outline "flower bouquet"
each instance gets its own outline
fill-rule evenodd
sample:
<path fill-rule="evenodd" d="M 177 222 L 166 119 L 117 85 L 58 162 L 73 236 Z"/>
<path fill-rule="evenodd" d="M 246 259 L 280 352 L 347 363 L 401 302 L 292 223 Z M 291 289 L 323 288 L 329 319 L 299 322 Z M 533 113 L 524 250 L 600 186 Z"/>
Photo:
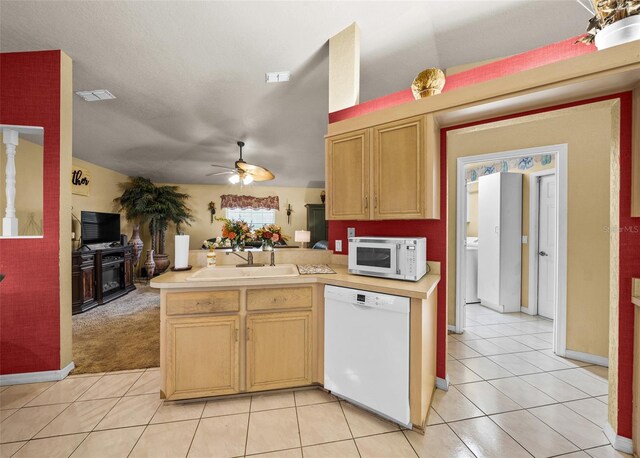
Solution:
<path fill-rule="evenodd" d="M 202 247 L 203 249 L 207 249 L 211 251 L 218 247 L 223 247 L 225 243 L 224 239 L 222 237 L 218 237 L 214 240 L 204 240 Z"/>
<path fill-rule="evenodd" d="M 225 218 L 215 218 L 223 222 L 222 231 L 222 237 L 231 241 L 231 246 L 234 251 L 238 250 L 243 251 L 246 240 L 252 240 L 254 236 L 248 223 L 242 220 L 232 220 Z"/>
<path fill-rule="evenodd" d="M 254 232 L 256 240 L 262 240 L 262 249 L 265 251 L 273 251 L 275 243 L 281 240 L 287 240 L 287 236 L 282 234 L 282 229 L 279 225 L 271 224 L 258 229 Z"/>

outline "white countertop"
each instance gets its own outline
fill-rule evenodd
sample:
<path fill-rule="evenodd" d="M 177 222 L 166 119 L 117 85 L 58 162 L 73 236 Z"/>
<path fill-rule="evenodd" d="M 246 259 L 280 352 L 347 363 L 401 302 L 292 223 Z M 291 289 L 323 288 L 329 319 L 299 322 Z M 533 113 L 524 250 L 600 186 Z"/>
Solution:
<path fill-rule="evenodd" d="M 170 271 L 152 279 L 149 286 L 160 289 L 188 289 L 197 290 L 217 288 L 265 286 L 318 283 L 352 288 L 421 299 L 427 299 L 432 293 L 440 280 L 440 275 L 434 274 L 427 274 L 417 282 L 395 280 L 349 274 L 346 266 L 333 264 L 329 265 L 337 274 L 318 274 L 280 277 L 230 279 L 221 279 L 193 282 L 186 279 L 201 268 L 195 268 L 189 271 L 174 272 Z"/>

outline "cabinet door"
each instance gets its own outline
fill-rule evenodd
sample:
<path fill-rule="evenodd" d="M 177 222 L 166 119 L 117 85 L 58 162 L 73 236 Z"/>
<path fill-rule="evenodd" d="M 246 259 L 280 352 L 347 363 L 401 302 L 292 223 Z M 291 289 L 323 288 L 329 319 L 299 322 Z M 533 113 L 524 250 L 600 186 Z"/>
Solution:
<path fill-rule="evenodd" d="M 312 384 L 311 377 L 312 311 L 260 314 L 251 314 L 247 316 L 247 390 L 252 391 L 302 386 Z"/>
<path fill-rule="evenodd" d="M 124 280 L 125 286 L 129 286 L 133 284 L 133 261 L 131 257 L 126 255 L 124 265 Z"/>
<path fill-rule="evenodd" d="M 421 116 L 378 126 L 373 129 L 373 152 L 372 156 L 373 166 L 373 219 L 377 220 L 390 219 L 418 219 L 425 218 L 425 205 L 426 201 L 425 186 L 426 169 L 425 164 L 425 118 Z"/>
<path fill-rule="evenodd" d="M 369 166 L 369 131 L 362 130 L 326 139 L 326 149 L 327 219 L 336 220 L 369 219 L 370 215 L 369 176 L 370 171 Z"/>
<path fill-rule="evenodd" d="M 82 280 L 82 303 L 87 302 L 93 300 L 95 295 L 94 287 L 95 283 L 95 272 L 92 266 L 88 268 L 84 268 L 81 270 Z"/>
<path fill-rule="evenodd" d="M 217 317 L 187 318 L 168 318 L 166 322 L 167 368 L 165 385 L 167 399 L 180 399 L 237 393 L 239 389 L 239 316 L 219 316 Z"/>

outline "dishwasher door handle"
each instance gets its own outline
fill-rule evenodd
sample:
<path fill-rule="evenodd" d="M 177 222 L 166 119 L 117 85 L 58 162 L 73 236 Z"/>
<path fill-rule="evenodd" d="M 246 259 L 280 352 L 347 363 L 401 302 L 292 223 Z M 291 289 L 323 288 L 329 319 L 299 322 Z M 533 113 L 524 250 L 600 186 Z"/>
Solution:
<path fill-rule="evenodd" d="M 375 307 L 371 305 L 360 304 L 358 303 L 350 302 L 350 305 L 354 308 L 360 310 L 367 310 L 374 309 Z"/>

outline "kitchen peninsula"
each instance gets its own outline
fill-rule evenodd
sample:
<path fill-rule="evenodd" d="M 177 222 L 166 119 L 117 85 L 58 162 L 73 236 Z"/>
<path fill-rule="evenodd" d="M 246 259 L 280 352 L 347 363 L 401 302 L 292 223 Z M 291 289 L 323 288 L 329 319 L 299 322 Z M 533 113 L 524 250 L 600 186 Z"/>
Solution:
<path fill-rule="evenodd" d="M 225 274 L 226 278 L 202 279 L 202 271 L 237 269 L 231 266 L 195 269 L 187 272 L 168 272 L 152 280 L 151 286 L 161 290 L 161 397 L 170 401 L 322 385 L 324 380 L 324 286 L 330 285 L 354 288 L 410 298 L 410 314 L 409 397 L 411 424 L 420 431 L 424 426 L 435 386 L 436 338 L 436 287 L 440 279 L 438 265 L 431 266 L 435 273 L 425 275 L 418 283 L 351 275 L 339 257 L 326 253 L 336 274 L 263 276 L 269 267 L 251 269 L 266 269 L 259 276 L 239 273 L 237 278 Z M 278 263 L 279 272 L 292 272 L 284 266 L 296 266 Z"/>

